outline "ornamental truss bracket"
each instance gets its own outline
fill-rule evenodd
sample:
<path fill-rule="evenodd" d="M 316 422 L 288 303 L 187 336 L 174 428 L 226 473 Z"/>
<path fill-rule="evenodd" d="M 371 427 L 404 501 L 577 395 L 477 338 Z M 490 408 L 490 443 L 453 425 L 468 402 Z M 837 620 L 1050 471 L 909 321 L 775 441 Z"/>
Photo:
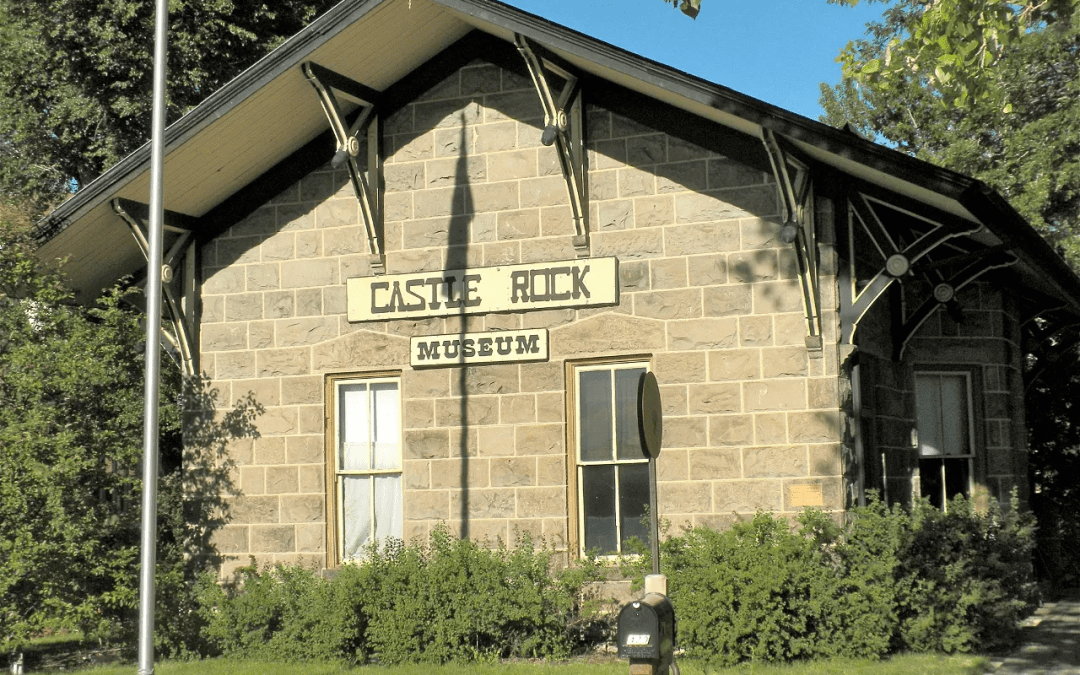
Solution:
<path fill-rule="evenodd" d="M 316 91 L 336 140 L 336 151 L 331 164 L 335 169 L 346 163 L 352 185 L 363 215 L 369 251 L 372 257 L 372 269 L 375 274 L 385 273 L 385 248 L 382 200 L 382 164 L 378 107 L 379 92 L 367 86 L 312 62 L 305 62 L 300 66 L 304 75 Z M 360 105 L 360 110 L 350 125 L 339 101 L 338 93 Z M 366 138 L 366 168 L 362 169 L 357 161 L 363 149 L 361 138 Z"/>
<path fill-rule="evenodd" d="M 584 122 L 580 80 L 564 62 L 519 34 L 515 34 L 515 43 L 526 64 L 544 110 L 544 130 L 541 137 L 542 144 L 548 146 L 555 145 L 567 188 L 575 226 L 574 244 L 578 257 L 589 257 L 588 205 L 587 184 L 585 172 Z M 556 96 L 547 75 L 551 73 L 564 81 L 561 92 Z"/>
<path fill-rule="evenodd" d="M 188 377 L 194 377 L 197 373 L 197 349 L 195 341 L 196 260 L 193 233 L 197 220 L 193 217 L 166 210 L 164 214 L 163 233 L 166 242 L 172 241 L 163 258 L 160 270 L 163 294 L 169 315 L 172 332 L 163 328 L 160 334 Z M 149 275 L 149 207 L 144 204 L 116 197 L 111 203 L 113 209 L 127 224 L 148 263 Z"/>
<path fill-rule="evenodd" d="M 776 184 L 782 209 L 783 226 L 780 235 L 781 242 L 792 245 L 795 250 L 803 299 L 807 333 L 805 341 L 808 350 L 818 351 L 822 349 L 822 328 L 819 262 L 816 230 L 814 220 L 813 191 L 807 165 L 793 157 L 789 146 L 768 129 L 762 128 L 762 139 L 769 158 Z"/>

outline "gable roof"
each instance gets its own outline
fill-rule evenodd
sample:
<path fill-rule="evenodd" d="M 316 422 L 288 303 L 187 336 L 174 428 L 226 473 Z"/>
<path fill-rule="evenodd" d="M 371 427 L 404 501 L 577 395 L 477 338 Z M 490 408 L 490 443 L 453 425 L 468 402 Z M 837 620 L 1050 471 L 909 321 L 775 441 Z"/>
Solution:
<path fill-rule="evenodd" d="M 956 217 L 985 225 L 985 245 L 1007 244 L 1020 259 L 1018 269 L 1026 285 L 1080 312 L 1080 281 L 1058 255 L 1001 197 L 982 183 L 677 70 L 493 0 L 344 0 L 167 128 L 165 141 L 164 208 L 211 222 L 228 216 L 231 201 L 272 173 L 287 174 L 303 150 L 324 135 L 327 160 L 332 152 L 325 115 L 299 64 L 312 61 L 379 91 L 387 90 L 473 31 L 512 44 L 515 32 L 535 41 L 585 74 L 683 110 L 750 139 L 760 139 L 765 128 L 782 136 L 813 160 Z M 39 254 L 47 260 L 67 256 L 66 274 L 87 301 L 121 276 L 143 269 L 146 263 L 131 234 L 109 205 L 115 196 L 139 202 L 148 201 L 150 155 L 148 143 L 83 188 L 41 222 Z"/>

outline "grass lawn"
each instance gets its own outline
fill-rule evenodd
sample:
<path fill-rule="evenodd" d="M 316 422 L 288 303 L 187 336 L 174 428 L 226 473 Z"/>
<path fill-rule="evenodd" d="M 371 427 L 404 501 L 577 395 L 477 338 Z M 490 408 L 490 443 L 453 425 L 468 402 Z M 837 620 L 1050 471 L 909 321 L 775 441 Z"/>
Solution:
<path fill-rule="evenodd" d="M 483 675 L 624 675 L 629 671 L 627 662 L 610 658 L 590 659 L 561 663 L 514 662 L 495 664 L 429 666 L 423 665 L 388 667 L 369 666 L 353 668 L 322 664 L 284 664 L 218 659 L 193 662 L 164 662 L 155 666 L 155 675 Z M 911 675 L 978 675 L 986 671 L 987 659 L 973 656 L 901 655 L 884 661 L 846 660 L 833 660 L 781 666 L 769 666 L 749 664 L 717 670 L 706 670 L 698 663 L 687 661 L 679 662 L 682 675 L 704 675 L 709 672 L 718 675 Z M 131 675 L 136 666 L 128 665 L 79 670 L 80 675 Z"/>

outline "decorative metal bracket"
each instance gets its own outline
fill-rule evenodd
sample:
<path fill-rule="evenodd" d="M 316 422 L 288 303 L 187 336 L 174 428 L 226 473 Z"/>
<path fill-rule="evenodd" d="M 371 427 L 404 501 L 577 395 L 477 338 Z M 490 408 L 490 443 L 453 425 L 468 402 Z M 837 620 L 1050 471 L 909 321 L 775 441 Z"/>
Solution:
<path fill-rule="evenodd" d="M 198 374 L 198 351 L 194 340 L 195 332 L 194 312 L 196 288 L 195 252 L 192 247 L 196 218 L 171 211 L 164 211 L 163 231 L 166 236 L 172 235 L 172 241 L 163 258 L 160 271 L 164 298 L 168 309 L 173 332 L 162 329 L 162 335 L 170 348 L 179 355 L 179 362 L 188 378 Z M 135 239 L 147 260 L 149 273 L 149 206 L 123 198 L 115 198 L 111 203 L 113 209 L 128 225 Z"/>
<path fill-rule="evenodd" d="M 524 59 L 544 110 L 545 126 L 541 139 L 545 146 L 556 146 L 563 175 L 566 182 L 575 226 L 574 246 L 579 257 L 587 257 L 589 253 L 588 204 L 587 183 L 585 173 L 584 121 L 582 107 L 580 79 L 570 71 L 569 66 L 553 55 L 549 54 L 520 34 L 515 34 L 515 44 Z M 551 72 L 566 82 L 556 99 L 545 72 Z"/>
<path fill-rule="evenodd" d="M 947 280 L 941 282 L 934 286 L 932 293 L 905 321 L 894 341 L 894 360 L 900 361 L 908 343 L 925 321 L 939 308 L 954 303 L 956 293 L 982 275 L 992 270 L 1011 266 L 1019 262 L 1017 257 L 999 247 L 979 251 L 981 255 Z"/>
<path fill-rule="evenodd" d="M 372 257 L 373 273 L 380 274 L 385 272 L 385 254 L 382 201 L 382 159 L 380 151 L 380 131 L 377 104 L 380 92 L 312 62 L 304 62 L 301 67 L 303 74 L 316 90 L 337 142 L 337 149 L 331 165 L 336 168 L 347 164 L 352 185 L 364 218 L 369 252 Z M 349 126 L 335 92 L 339 92 L 358 103 L 361 109 L 354 122 Z M 366 133 L 367 147 L 367 171 L 362 171 L 357 163 L 361 148 L 360 136 Z"/>
<path fill-rule="evenodd" d="M 780 234 L 781 241 L 794 246 L 803 298 L 807 332 L 805 343 L 809 350 L 820 351 L 822 347 L 822 319 L 820 311 L 820 280 L 816 230 L 813 218 L 812 187 L 807 166 L 791 156 L 771 130 L 763 128 L 762 139 L 769 158 L 779 194 L 784 224 Z"/>
<path fill-rule="evenodd" d="M 841 344 L 851 344 L 859 321 L 894 281 L 898 281 L 910 273 L 914 264 L 939 246 L 953 238 L 975 234 L 983 228 L 982 224 L 963 222 L 941 224 L 925 221 L 936 226 L 906 247 L 901 248 L 887 230 L 863 194 L 859 194 L 848 200 L 849 242 L 857 222 L 870 238 L 878 252 L 885 261 L 884 266 L 861 291 L 856 291 L 854 271 L 850 269 L 854 264 L 854 251 L 849 251 L 849 270 L 842 273 L 839 286 L 840 298 Z M 874 236 L 875 230 L 880 236 Z"/>

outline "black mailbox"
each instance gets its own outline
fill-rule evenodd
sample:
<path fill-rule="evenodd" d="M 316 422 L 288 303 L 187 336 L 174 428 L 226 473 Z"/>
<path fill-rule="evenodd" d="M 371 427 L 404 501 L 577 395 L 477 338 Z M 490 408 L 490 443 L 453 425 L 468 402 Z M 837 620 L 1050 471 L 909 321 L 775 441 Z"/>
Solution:
<path fill-rule="evenodd" d="M 675 624 L 674 611 L 670 601 L 666 596 L 656 593 L 648 593 L 642 598 L 625 605 L 619 613 L 617 628 L 618 657 L 630 659 L 631 673 L 637 672 L 636 665 L 650 665 L 649 672 L 655 675 L 664 675 L 672 663 L 675 637 Z"/>

